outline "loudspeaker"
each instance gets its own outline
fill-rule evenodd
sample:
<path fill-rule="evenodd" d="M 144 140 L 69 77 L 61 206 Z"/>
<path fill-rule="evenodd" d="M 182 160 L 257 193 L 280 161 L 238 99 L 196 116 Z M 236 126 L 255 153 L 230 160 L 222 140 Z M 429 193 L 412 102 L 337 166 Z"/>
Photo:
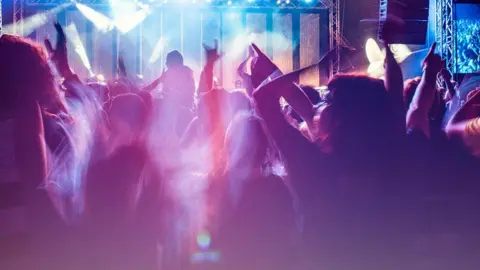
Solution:
<path fill-rule="evenodd" d="M 380 0 L 378 34 L 378 39 L 382 41 L 381 31 L 383 24 L 386 20 L 398 20 L 402 21 L 392 36 L 392 42 L 396 44 L 416 44 L 421 45 L 425 44 L 428 26 L 429 6 L 429 0 Z"/>

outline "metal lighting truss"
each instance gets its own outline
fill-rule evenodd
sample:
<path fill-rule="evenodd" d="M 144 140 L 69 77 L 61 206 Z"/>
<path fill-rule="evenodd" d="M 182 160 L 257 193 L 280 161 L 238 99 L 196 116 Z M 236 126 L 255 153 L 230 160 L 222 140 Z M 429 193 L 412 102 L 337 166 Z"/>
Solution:
<path fill-rule="evenodd" d="M 453 0 L 436 0 L 436 39 L 438 51 L 442 57 L 445 61 L 447 69 L 451 72 L 455 72 L 455 53 L 454 14 L 454 5 Z"/>
<path fill-rule="evenodd" d="M 276 8 L 299 9 L 326 9 L 325 1 L 319 0 L 313 0 L 310 2 L 299 0 L 281 0 L 278 2 L 275 0 L 259 0 L 255 1 L 235 0 L 205 0 L 203 1 L 196 1 L 193 3 L 201 7 L 201 3 L 205 4 L 211 7 L 225 7 L 260 8 L 269 8 L 267 7 Z M 193 1 L 181 0 L 161 0 L 147 1 L 137 1 L 154 6 L 160 6 L 191 5 Z M 72 2 L 71 0 L 24 0 L 27 6 L 55 6 L 60 4 Z M 104 6 L 110 5 L 109 0 L 76 0 L 75 2 L 87 5 Z"/>
<path fill-rule="evenodd" d="M 13 0 L 13 26 L 13 34 L 22 35 L 23 33 L 23 25 L 24 5 L 24 1 L 22 0 Z"/>
<path fill-rule="evenodd" d="M 234 0 L 230 1 L 224 0 L 213 0 L 205 4 L 215 7 L 232 7 L 255 8 L 273 8 L 296 9 L 329 9 L 329 19 L 330 49 L 336 48 L 345 43 L 341 31 L 341 25 L 340 0 L 314 0 L 310 3 L 299 0 L 281 0 L 279 4 L 276 0 L 258 1 L 240 1 Z M 15 33 L 19 34 L 23 33 L 22 22 L 24 11 L 24 6 L 56 6 L 60 4 L 71 2 L 71 0 L 14 0 L 14 25 Z M 340 70 L 340 50 L 336 50 L 335 56 L 330 63 L 330 75 L 337 74 Z M 109 0 L 78 0 L 75 2 L 93 6 L 105 6 L 109 5 Z M 182 2 L 160 0 L 156 1 L 148 1 L 152 6 L 163 5 L 172 5 L 182 3 Z"/>
<path fill-rule="evenodd" d="M 329 12 L 329 22 L 330 44 L 330 49 L 338 48 L 339 46 L 343 44 L 343 37 L 341 31 L 340 4 L 340 0 L 330 0 L 328 4 Z M 340 72 L 340 57 L 341 57 L 339 48 L 335 52 L 334 58 L 330 62 L 330 77 Z"/>

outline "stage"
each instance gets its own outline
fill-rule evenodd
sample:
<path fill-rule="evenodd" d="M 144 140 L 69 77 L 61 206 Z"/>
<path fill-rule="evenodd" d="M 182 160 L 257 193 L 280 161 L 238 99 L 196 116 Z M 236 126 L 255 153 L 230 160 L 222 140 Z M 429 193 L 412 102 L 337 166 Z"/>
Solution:
<path fill-rule="evenodd" d="M 212 44 L 217 39 L 221 50 L 225 53 L 214 74 L 224 88 L 233 88 L 238 78 L 236 68 L 246 56 L 248 44 L 254 41 L 285 72 L 316 63 L 334 44 L 332 33 L 331 9 L 323 4 L 306 2 L 290 3 L 290 0 L 284 0 L 266 5 L 249 0 L 243 3 L 226 1 L 201 3 L 197 0 L 174 2 L 147 1 L 138 5 L 138 1 L 129 0 L 115 1 L 124 3 L 129 1 L 137 6 L 128 8 L 120 8 L 113 3 L 107 4 L 103 1 L 82 1 L 71 3 L 67 1 L 39 1 L 27 0 L 22 3 L 22 20 L 18 21 L 16 30 L 40 42 L 47 38 L 55 40 L 55 31 L 52 23 L 57 20 L 66 27 L 69 44 L 69 57 L 73 67 L 82 78 L 100 74 L 109 79 L 116 73 L 118 56 L 124 57 L 129 76 L 140 76 L 150 82 L 164 70 L 165 54 L 172 50 L 178 50 L 183 54 L 186 64 L 193 69 L 198 80 L 204 61 L 202 44 Z M 326 81 L 332 73 L 332 63 L 326 63 L 300 79 L 300 83 L 318 85 Z M 48 14 L 46 22 L 29 30 L 29 17 Z M 106 20 L 110 20 L 112 24 L 105 26 Z M 145 14 L 137 15 L 143 10 Z"/>

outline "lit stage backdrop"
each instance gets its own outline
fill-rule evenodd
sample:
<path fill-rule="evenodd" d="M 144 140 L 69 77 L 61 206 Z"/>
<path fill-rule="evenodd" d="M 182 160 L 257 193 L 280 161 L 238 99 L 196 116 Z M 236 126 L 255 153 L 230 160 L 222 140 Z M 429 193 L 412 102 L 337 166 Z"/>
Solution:
<path fill-rule="evenodd" d="M 184 55 L 185 63 L 193 69 L 198 80 L 204 60 L 202 44 L 213 45 L 214 40 L 218 40 L 220 49 L 226 53 L 216 68 L 215 75 L 224 88 L 233 88 L 237 79 L 236 69 L 246 56 L 248 43 L 254 42 L 271 57 L 284 73 L 316 62 L 329 50 L 328 9 L 244 9 L 212 8 L 204 9 L 182 8 L 156 8 L 139 24 L 128 31 L 123 32 L 116 28 L 106 30 L 96 25 L 77 9 L 72 8 L 56 15 L 57 19 L 65 24 L 70 37 L 75 37 L 69 43 L 69 56 L 75 70 L 83 77 L 100 74 L 108 78 L 115 74 L 117 63 L 117 57 L 121 55 L 125 60 L 129 75 L 134 76 L 141 75 L 149 82 L 160 75 L 164 67 L 166 53 L 172 50 L 179 50 Z M 300 83 L 318 85 L 325 82 L 328 73 L 328 62 L 300 78 Z M 33 35 L 39 42 L 47 38 L 55 39 L 55 31 L 51 22 L 37 29 Z M 98 11 L 108 16 L 107 12 Z M 30 15 L 36 11 L 29 10 Z"/>

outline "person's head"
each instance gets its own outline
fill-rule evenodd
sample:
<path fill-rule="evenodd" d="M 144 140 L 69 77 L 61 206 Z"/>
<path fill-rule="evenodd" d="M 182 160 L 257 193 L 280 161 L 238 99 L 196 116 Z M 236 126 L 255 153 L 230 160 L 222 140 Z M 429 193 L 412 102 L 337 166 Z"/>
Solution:
<path fill-rule="evenodd" d="M 308 85 L 300 85 L 300 87 L 302 90 L 306 95 L 312 104 L 314 104 L 314 105 L 319 103 L 322 101 L 320 93 L 313 87 Z"/>
<path fill-rule="evenodd" d="M 108 86 L 110 90 L 110 97 L 112 97 L 112 98 L 119 95 L 130 93 L 132 92 L 130 85 L 129 85 L 124 82 L 120 80 L 116 80 L 109 83 Z"/>
<path fill-rule="evenodd" d="M 249 112 L 253 109 L 252 106 L 251 101 L 246 92 L 242 91 L 238 90 L 240 91 L 234 91 L 229 93 L 229 102 L 231 115 L 232 117 L 238 113 L 241 112 Z"/>
<path fill-rule="evenodd" d="M 108 117 L 113 131 L 120 135 L 138 135 L 142 133 L 145 127 L 148 113 L 147 108 L 142 98 L 135 94 L 123 94 L 112 98 L 111 105 L 108 111 Z"/>
<path fill-rule="evenodd" d="M 183 57 L 179 51 L 178 50 L 174 50 L 174 51 L 169 52 L 166 57 L 166 65 L 168 69 L 179 67 L 184 65 L 184 62 Z"/>
<path fill-rule="evenodd" d="M 155 100 L 153 96 L 150 92 L 142 90 L 140 91 L 138 91 L 137 95 L 141 98 L 146 106 L 147 112 L 149 116 L 150 117 L 151 117 L 154 110 L 154 106 Z"/>
<path fill-rule="evenodd" d="M 228 92 L 223 89 L 212 89 L 200 97 L 197 107 L 197 115 L 202 121 L 206 121 L 208 122 L 212 121 L 216 119 L 218 124 L 220 118 L 217 117 L 229 115 L 230 110 L 229 105 L 229 96 Z"/>
<path fill-rule="evenodd" d="M 236 168 L 240 169 L 244 168 L 251 169 L 261 168 L 265 164 L 269 143 L 263 127 L 261 119 L 251 114 L 238 114 L 231 122 L 226 132 L 224 148 L 227 161 L 227 168 L 231 170 Z"/>
<path fill-rule="evenodd" d="M 381 145 L 384 139 L 389 139 L 394 129 L 393 112 L 391 111 L 386 89 L 382 80 L 372 78 L 365 75 L 351 74 L 341 74 L 332 78 L 328 85 L 329 93 L 326 103 L 319 111 L 315 120 L 317 126 L 315 132 L 315 137 L 319 139 L 324 144 L 327 149 L 333 149 L 333 151 L 343 153 L 365 152 L 374 147 Z"/>
<path fill-rule="evenodd" d="M 320 94 L 314 87 L 305 85 L 299 85 L 300 89 L 302 90 L 313 105 L 316 105 L 322 102 L 322 99 Z M 304 121 L 296 111 L 288 104 L 287 104 L 282 108 L 284 109 L 284 113 L 289 116 L 294 120 L 299 123 L 300 123 Z M 293 85 L 293 87 L 298 87 L 295 85 Z"/>
<path fill-rule="evenodd" d="M 415 77 L 417 78 L 410 79 L 404 82 L 403 98 L 406 109 L 408 109 L 412 101 L 417 88 L 419 84 L 421 79 L 420 77 Z"/>
<path fill-rule="evenodd" d="M 33 99 L 38 101 L 42 107 L 49 107 L 53 105 L 57 106 L 60 101 L 58 93 L 56 90 L 54 77 L 48 63 L 48 57 L 45 51 L 41 45 L 25 38 L 5 34 L 0 37 L 0 98 L 2 102 L 2 108 L 13 107 L 19 106 L 19 102 L 26 99 Z"/>
<path fill-rule="evenodd" d="M 94 92 L 97 94 L 98 99 L 103 103 L 108 101 L 110 98 L 110 90 L 107 84 L 99 82 L 91 82 L 93 83 L 88 83 L 87 86 L 88 86 L 95 91 Z"/>

